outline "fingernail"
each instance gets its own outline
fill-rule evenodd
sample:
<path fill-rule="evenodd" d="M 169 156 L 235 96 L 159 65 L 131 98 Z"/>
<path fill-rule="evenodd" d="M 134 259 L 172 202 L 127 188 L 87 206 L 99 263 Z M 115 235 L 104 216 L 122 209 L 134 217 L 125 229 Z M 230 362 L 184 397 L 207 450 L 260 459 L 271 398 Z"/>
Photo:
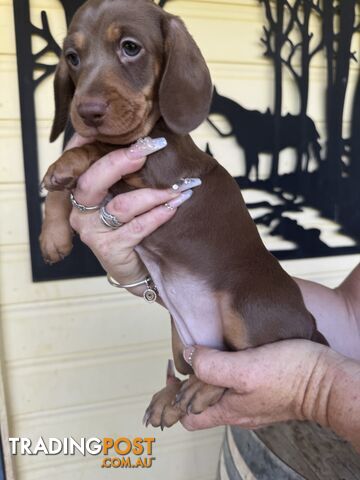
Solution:
<path fill-rule="evenodd" d="M 194 346 L 188 346 L 190 347 L 186 347 L 183 351 L 183 356 L 185 361 L 192 367 L 193 356 L 195 351 L 196 350 Z"/>
<path fill-rule="evenodd" d="M 141 139 L 140 139 L 134 144 L 130 147 L 128 153 L 129 157 L 135 160 L 142 158 L 157 151 L 161 150 L 167 146 L 167 140 L 163 137 L 153 139 L 150 137 L 146 137 Z"/>
<path fill-rule="evenodd" d="M 181 179 L 180 182 L 174 184 L 171 188 L 174 192 L 183 192 L 193 188 L 195 188 L 203 184 L 200 178 L 184 178 L 186 179 Z"/>
<path fill-rule="evenodd" d="M 164 205 L 167 208 L 171 210 L 175 210 L 188 200 L 190 199 L 193 194 L 193 190 L 186 190 L 188 191 L 182 193 L 176 198 L 168 202 Z"/>

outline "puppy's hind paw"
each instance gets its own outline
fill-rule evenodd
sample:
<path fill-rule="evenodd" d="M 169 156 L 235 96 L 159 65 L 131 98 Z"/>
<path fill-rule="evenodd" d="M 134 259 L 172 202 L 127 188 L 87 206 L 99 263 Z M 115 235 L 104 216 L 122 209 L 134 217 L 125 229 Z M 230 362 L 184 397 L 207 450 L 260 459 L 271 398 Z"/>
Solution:
<path fill-rule="evenodd" d="M 72 241 L 73 233 L 70 225 L 58 225 L 49 224 L 44 226 L 39 238 L 42 255 L 45 262 L 51 265 L 59 262 L 71 253 L 73 245 Z"/>
<path fill-rule="evenodd" d="M 170 427 L 176 423 L 183 415 L 183 413 L 176 405 L 175 407 L 171 405 L 182 383 L 179 379 L 172 376 L 166 387 L 154 395 L 146 411 L 143 419 L 143 423 L 146 427 L 150 424 L 154 427 L 160 427 L 162 430 L 166 427 Z"/>
<path fill-rule="evenodd" d="M 209 407 L 217 403 L 222 396 L 225 390 L 224 388 L 206 384 L 198 379 L 196 376 L 192 375 L 188 380 L 183 383 L 176 396 L 173 402 L 173 406 L 179 408 L 184 414 L 188 414 L 192 413 L 197 414 L 201 413 Z"/>

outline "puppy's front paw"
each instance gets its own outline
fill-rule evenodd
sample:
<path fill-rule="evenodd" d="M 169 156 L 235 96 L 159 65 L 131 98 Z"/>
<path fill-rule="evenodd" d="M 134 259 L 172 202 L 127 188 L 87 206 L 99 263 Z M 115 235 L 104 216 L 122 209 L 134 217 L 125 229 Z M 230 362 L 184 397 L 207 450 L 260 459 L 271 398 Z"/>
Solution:
<path fill-rule="evenodd" d="M 41 234 L 39 238 L 41 251 L 45 262 L 49 264 L 53 264 L 62 260 L 71 253 L 73 245 L 72 240 L 73 232 L 69 223 L 65 222 L 54 222 L 45 221 L 42 228 Z"/>
<path fill-rule="evenodd" d="M 49 167 L 45 176 L 43 180 L 42 185 L 49 191 L 55 191 L 60 190 L 71 189 L 76 186 L 77 178 L 70 162 L 63 161 L 63 158 L 53 164 Z"/>
<path fill-rule="evenodd" d="M 195 375 L 191 375 L 181 386 L 173 402 L 173 406 L 178 408 L 185 414 L 193 413 L 197 414 L 201 413 L 209 407 L 217 403 L 222 396 L 225 390 L 224 388 L 207 384 L 198 379 Z"/>

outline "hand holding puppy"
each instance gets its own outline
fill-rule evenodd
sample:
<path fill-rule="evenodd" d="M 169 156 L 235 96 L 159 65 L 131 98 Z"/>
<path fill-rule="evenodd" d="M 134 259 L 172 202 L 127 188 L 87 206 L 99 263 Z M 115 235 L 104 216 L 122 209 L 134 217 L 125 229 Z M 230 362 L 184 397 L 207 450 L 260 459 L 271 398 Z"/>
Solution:
<path fill-rule="evenodd" d="M 222 425 L 237 425 L 244 428 L 253 429 L 288 420 L 312 420 L 332 429 L 340 435 L 347 439 L 360 451 L 360 422 L 358 413 L 360 409 L 360 399 L 353 394 L 360 389 L 360 364 L 335 352 L 328 347 L 304 340 L 287 340 L 249 350 L 236 352 L 224 352 L 201 347 L 190 347 L 184 350 L 184 359 L 190 361 L 197 377 L 207 383 L 228 388 L 219 402 L 198 415 L 190 414 L 180 420 L 187 430 L 204 429 Z"/>
<path fill-rule="evenodd" d="M 134 249 L 142 240 L 174 216 L 178 207 L 191 197 L 191 183 L 186 191 L 182 189 L 176 190 L 172 188 L 161 190 L 146 188 L 136 190 L 115 196 L 106 206 L 107 211 L 124 224 L 114 231 L 106 227 L 101 223 L 98 210 L 90 214 L 84 214 L 73 208 L 70 217 L 71 226 L 80 236 L 82 240 L 95 254 L 105 270 L 120 283 L 130 283 L 145 277 L 147 273 L 145 267 L 136 253 Z M 78 202 L 85 205 L 99 205 L 108 194 L 108 189 L 123 177 L 141 169 L 146 161 L 146 156 L 166 146 L 166 141 L 162 139 L 148 139 L 146 147 L 136 144 L 131 147 L 117 150 L 110 153 L 91 166 L 79 179 L 73 194 Z M 66 147 L 69 149 L 83 145 L 89 141 L 76 134 Z"/>

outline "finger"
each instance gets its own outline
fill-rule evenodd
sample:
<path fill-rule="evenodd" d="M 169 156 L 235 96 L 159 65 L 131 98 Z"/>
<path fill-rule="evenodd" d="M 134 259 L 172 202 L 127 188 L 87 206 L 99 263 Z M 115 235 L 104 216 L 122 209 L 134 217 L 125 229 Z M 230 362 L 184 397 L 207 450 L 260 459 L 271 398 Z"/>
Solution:
<path fill-rule="evenodd" d="M 129 223 L 135 217 L 151 210 L 155 207 L 166 203 L 179 195 L 172 190 L 139 189 L 134 191 L 118 195 L 106 205 L 106 211 L 114 216 L 122 223 Z M 85 215 L 74 208 L 71 213 L 70 219 L 71 227 L 79 233 L 83 225 L 98 233 L 105 232 L 111 233 L 111 230 L 101 222 L 100 218 L 99 211 Z"/>
<path fill-rule="evenodd" d="M 183 354 L 186 361 L 191 364 L 197 377 L 204 382 L 217 386 L 229 388 L 237 388 L 241 390 L 248 390 L 250 380 L 253 376 L 254 368 L 257 368 L 253 353 L 251 350 L 240 352 L 226 352 L 197 346 L 195 347 L 189 347 L 185 349 Z"/>
<path fill-rule="evenodd" d="M 157 207 L 146 213 L 135 218 L 130 222 L 125 224 L 114 232 L 114 238 L 116 237 L 119 245 L 126 248 L 133 248 L 135 247 L 148 236 L 156 230 L 162 225 L 169 221 L 175 214 L 177 210 L 176 208 L 170 209 L 162 205 L 162 206 Z"/>
<path fill-rule="evenodd" d="M 184 191 L 174 198 L 174 194 L 168 191 L 164 191 L 148 190 L 153 194 L 158 195 L 157 200 L 166 201 L 165 205 L 149 211 L 147 215 L 143 214 L 133 219 L 118 229 L 113 231 L 103 224 L 98 211 L 91 214 L 83 214 L 73 207 L 70 217 L 70 223 L 73 229 L 83 237 L 85 231 L 91 233 L 107 233 L 109 237 L 112 233 L 111 239 L 117 240 L 119 246 L 127 248 L 132 248 L 142 241 L 145 237 L 171 218 L 182 204 L 192 197 L 193 191 L 189 190 Z M 122 194 L 118 197 L 125 197 L 132 196 L 137 192 L 130 192 L 125 194 Z M 119 221 L 125 222 L 123 218 L 116 215 Z M 141 196 L 142 190 L 137 191 Z M 130 216 L 126 212 L 124 216 Z M 145 208 L 142 206 L 141 211 Z"/>
<path fill-rule="evenodd" d="M 134 218 L 162 204 L 170 202 L 174 199 L 180 197 L 179 201 L 175 202 L 175 204 L 181 204 L 182 199 L 186 200 L 189 194 L 181 195 L 183 193 L 194 187 L 199 185 L 200 179 L 191 179 L 186 185 L 181 186 L 179 190 L 174 190 L 173 188 L 161 190 L 149 189 L 140 189 L 116 196 L 106 206 L 106 211 L 116 217 L 121 223 L 128 223 Z"/>
<path fill-rule="evenodd" d="M 146 160 L 146 156 L 155 152 L 165 147 L 167 143 L 163 137 L 158 139 L 144 139 L 139 141 L 135 144 L 128 148 L 112 151 L 93 164 L 79 179 L 74 194 L 77 201 L 84 205 L 90 206 L 100 204 L 106 196 L 110 187 L 120 180 L 124 176 L 135 172 L 142 168 Z"/>

